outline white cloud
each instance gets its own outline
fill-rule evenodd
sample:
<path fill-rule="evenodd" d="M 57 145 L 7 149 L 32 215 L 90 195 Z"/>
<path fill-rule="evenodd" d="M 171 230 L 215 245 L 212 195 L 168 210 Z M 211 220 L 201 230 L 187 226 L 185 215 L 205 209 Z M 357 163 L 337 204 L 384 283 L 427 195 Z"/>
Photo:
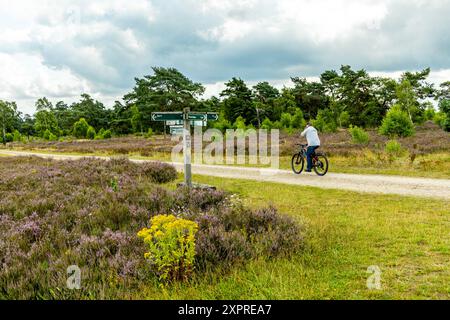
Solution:
<path fill-rule="evenodd" d="M 24 112 L 32 112 L 34 109 L 33 103 L 39 98 L 45 96 L 57 99 L 74 99 L 82 93 L 91 91 L 91 86 L 87 80 L 77 77 L 68 69 L 58 69 L 50 68 L 44 65 L 41 58 L 35 55 L 17 54 L 12 55 L 0 53 L 0 74 L 5 75 L 0 78 L 0 95 L 1 99 L 12 101 L 16 101 Z"/>
<path fill-rule="evenodd" d="M 291 26 L 293 35 L 306 35 L 316 42 L 331 41 L 337 38 L 343 38 L 351 36 L 352 33 L 359 28 L 368 29 L 374 29 L 378 28 L 381 22 L 386 16 L 388 12 L 386 2 L 361 0 L 326 0 L 322 1 L 304 0 L 298 1 L 278 1 L 279 20 L 277 22 Z"/>

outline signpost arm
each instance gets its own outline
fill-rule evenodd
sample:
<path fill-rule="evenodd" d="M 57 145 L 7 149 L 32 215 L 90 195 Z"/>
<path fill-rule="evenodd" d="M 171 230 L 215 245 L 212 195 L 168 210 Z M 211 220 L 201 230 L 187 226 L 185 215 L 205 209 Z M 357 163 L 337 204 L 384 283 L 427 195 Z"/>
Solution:
<path fill-rule="evenodd" d="M 192 186 L 191 161 L 191 144 L 190 123 L 189 116 L 190 108 L 186 108 L 182 111 L 184 111 L 184 119 L 183 142 L 184 163 L 185 185 L 189 188 L 193 187 Z"/>

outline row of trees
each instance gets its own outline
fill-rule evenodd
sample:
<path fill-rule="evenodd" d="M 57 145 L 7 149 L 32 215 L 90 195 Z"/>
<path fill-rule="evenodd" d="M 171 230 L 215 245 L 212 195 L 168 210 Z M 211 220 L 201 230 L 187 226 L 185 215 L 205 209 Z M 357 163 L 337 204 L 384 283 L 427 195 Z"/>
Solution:
<path fill-rule="evenodd" d="M 83 118 L 91 129 L 90 133 L 109 130 L 116 134 L 143 133 L 151 130 L 162 131 L 162 123 L 151 122 L 151 111 L 178 111 L 187 106 L 196 111 L 220 112 L 220 120 L 213 125 L 221 130 L 238 126 L 243 127 L 294 129 L 304 127 L 305 120 L 311 120 L 321 131 L 334 131 L 338 128 L 352 125 L 360 127 L 379 127 L 390 109 L 407 116 L 410 122 L 418 124 L 433 119 L 446 129 L 450 131 L 450 81 L 443 83 L 438 89 L 426 81 L 431 69 L 415 72 L 405 72 L 399 80 L 382 77 L 372 77 L 364 70 L 355 71 L 349 66 L 342 66 L 339 71 L 331 70 L 322 73 L 319 81 L 308 81 L 304 78 L 296 77 L 291 78 L 294 87 L 285 87 L 279 90 L 266 82 L 261 82 L 250 88 L 242 79 L 233 78 L 225 84 L 225 88 L 218 97 L 200 99 L 205 90 L 202 84 L 194 82 L 174 68 L 153 67 L 153 74 L 135 79 L 136 84 L 132 90 L 123 97 L 123 102 L 116 101 L 110 109 L 87 94 L 81 94 L 81 100 L 70 105 L 60 101 L 54 105 L 45 97 L 36 101 L 36 112 L 33 116 L 20 114 L 14 102 L 0 101 L 0 125 L 3 141 L 8 133 L 12 134 L 16 131 L 25 136 L 57 137 L 65 135 L 77 135 L 75 125 Z M 433 98 L 438 103 L 440 111 L 436 112 L 432 103 Z"/>

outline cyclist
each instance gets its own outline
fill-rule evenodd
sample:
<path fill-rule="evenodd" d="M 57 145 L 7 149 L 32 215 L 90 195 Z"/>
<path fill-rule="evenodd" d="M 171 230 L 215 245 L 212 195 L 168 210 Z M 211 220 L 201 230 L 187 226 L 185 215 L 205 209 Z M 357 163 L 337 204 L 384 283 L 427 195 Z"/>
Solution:
<path fill-rule="evenodd" d="M 313 166 L 312 161 L 312 156 L 314 153 L 316 149 L 320 147 L 320 141 L 317 130 L 314 128 L 310 122 L 308 122 L 305 129 L 301 134 L 302 137 L 306 136 L 308 146 L 306 154 L 307 156 L 307 167 L 306 172 L 311 172 L 312 166 Z"/>

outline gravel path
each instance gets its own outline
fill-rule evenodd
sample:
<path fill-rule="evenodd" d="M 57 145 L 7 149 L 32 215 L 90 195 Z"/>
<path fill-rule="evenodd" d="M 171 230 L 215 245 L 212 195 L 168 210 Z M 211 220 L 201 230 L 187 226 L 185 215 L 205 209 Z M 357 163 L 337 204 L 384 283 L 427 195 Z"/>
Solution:
<path fill-rule="evenodd" d="M 379 175 L 365 175 L 351 174 L 329 173 L 325 177 L 320 177 L 312 173 L 303 173 L 300 175 L 296 175 L 290 171 L 242 167 L 211 165 L 204 165 L 192 164 L 192 170 L 193 174 L 228 178 L 234 178 L 250 180 L 274 182 L 294 185 L 311 186 L 322 188 L 350 190 L 360 192 L 391 194 L 450 199 L 450 179 L 436 179 Z M 32 155 L 59 160 L 72 160 L 82 158 L 83 156 L 48 154 L 33 152 L 28 152 L 5 150 L 0 150 L 0 153 L 16 156 L 27 156 Z M 183 171 L 183 165 L 180 163 L 172 163 L 179 171 Z M 138 162 L 144 162 L 149 160 L 137 160 L 131 159 L 131 161 Z M 97 157 L 95 158 L 110 159 L 107 157 Z"/>

